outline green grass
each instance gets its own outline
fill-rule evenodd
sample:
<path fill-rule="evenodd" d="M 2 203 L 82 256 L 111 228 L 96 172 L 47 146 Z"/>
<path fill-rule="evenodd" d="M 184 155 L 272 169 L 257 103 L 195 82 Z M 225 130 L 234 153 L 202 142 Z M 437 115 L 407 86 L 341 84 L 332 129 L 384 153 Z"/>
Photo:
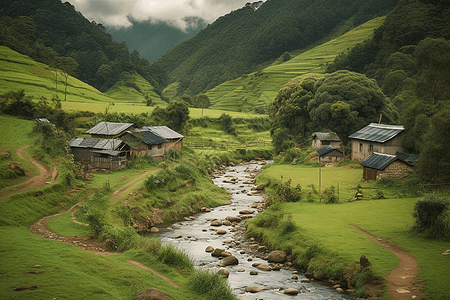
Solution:
<path fill-rule="evenodd" d="M 273 101 L 278 91 L 291 79 L 297 76 L 307 73 L 323 73 L 325 64 L 333 61 L 338 54 L 371 37 L 374 30 L 380 26 L 383 22 L 385 17 L 379 17 L 368 22 L 336 38 L 304 52 L 301 52 L 290 60 L 281 64 L 276 63 L 262 70 L 262 71 L 249 74 L 237 79 L 226 82 L 210 90 L 206 93 L 210 99 L 211 103 L 211 108 L 232 111 L 253 111 L 257 108 L 267 110 L 267 106 Z M 296 52 L 290 54 L 294 56 Z"/>
<path fill-rule="evenodd" d="M 85 223 L 81 224 L 77 223 L 72 220 L 72 211 L 50 218 L 47 223 L 50 230 L 64 236 L 76 236 L 74 235 L 83 236 L 88 236 L 91 232 L 90 228 Z"/>

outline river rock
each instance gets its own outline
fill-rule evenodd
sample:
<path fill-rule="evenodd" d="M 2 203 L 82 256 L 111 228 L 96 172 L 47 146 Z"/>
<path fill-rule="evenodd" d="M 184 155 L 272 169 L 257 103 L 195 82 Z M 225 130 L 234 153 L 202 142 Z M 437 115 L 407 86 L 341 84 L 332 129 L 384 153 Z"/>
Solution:
<path fill-rule="evenodd" d="M 221 253 L 226 250 L 222 249 L 216 248 L 211 254 L 211 256 L 216 257 L 222 256 L 221 255 Z"/>
<path fill-rule="evenodd" d="M 156 227 L 151 227 L 150 232 L 153 233 L 158 233 L 159 231 L 160 230 Z"/>
<path fill-rule="evenodd" d="M 232 256 L 232 254 L 230 252 L 226 251 L 222 251 L 220 255 L 221 257 L 225 257 Z"/>
<path fill-rule="evenodd" d="M 346 292 L 349 293 L 354 293 L 357 291 L 355 289 L 351 288 L 349 289 L 347 289 Z"/>
<path fill-rule="evenodd" d="M 345 291 L 341 288 L 337 288 L 336 290 L 338 293 L 342 293 Z"/>
<path fill-rule="evenodd" d="M 258 246 L 257 251 L 260 252 L 265 252 L 267 249 L 267 247 L 265 246 Z"/>
<path fill-rule="evenodd" d="M 302 283 L 309 283 L 312 281 L 308 278 L 303 278 L 299 281 Z"/>
<path fill-rule="evenodd" d="M 259 264 L 255 267 L 258 269 L 262 271 L 270 271 L 271 269 L 272 268 L 268 265 L 264 264 Z"/>
<path fill-rule="evenodd" d="M 360 261 L 361 269 L 371 266 L 371 264 L 367 257 L 364 255 L 363 254 L 360 258 Z"/>
<path fill-rule="evenodd" d="M 229 271 L 226 269 L 222 269 L 224 268 L 220 269 L 217 271 L 218 274 L 223 276 L 225 277 L 229 277 Z"/>
<path fill-rule="evenodd" d="M 227 220 L 231 222 L 235 222 L 239 223 L 241 220 L 241 218 L 240 217 L 228 216 L 227 215 L 226 220 Z"/>
<path fill-rule="evenodd" d="M 210 225 L 213 226 L 222 226 L 222 222 L 219 220 L 215 220 L 213 221 L 212 221 Z"/>
<path fill-rule="evenodd" d="M 256 211 L 252 210 L 243 210 L 238 213 L 242 214 L 252 214 Z"/>
<path fill-rule="evenodd" d="M 265 288 L 261 287 L 254 286 L 250 286 L 245 289 L 246 292 L 255 293 L 265 290 Z"/>
<path fill-rule="evenodd" d="M 227 226 L 231 226 L 232 225 L 231 221 L 227 220 L 225 221 L 224 222 L 223 220 L 222 225 Z"/>
<path fill-rule="evenodd" d="M 276 250 L 271 252 L 270 252 L 267 258 L 269 262 L 282 263 L 284 263 L 287 259 L 287 255 L 284 251 Z"/>
<path fill-rule="evenodd" d="M 221 266 L 238 265 L 239 263 L 238 259 L 234 256 L 231 255 L 226 257 L 219 261 Z"/>
<path fill-rule="evenodd" d="M 172 296 L 155 288 L 150 288 L 139 292 L 134 295 L 133 300 L 177 300 Z"/>
<path fill-rule="evenodd" d="M 180 234 L 177 235 L 172 237 L 172 239 L 178 239 L 182 237 L 182 235 Z"/>
<path fill-rule="evenodd" d="M 220 235 L 223 235 L 227 233 L 227 231 L 225 230 L 217 230 L 216 233 Z"/>
<path fill-rule="evenodd" d="M 284 294 L 291 295 L 296 295 L 300 292 L 298 290 L 291 288 L 286 289 L 284 290 Z"/>
<path fill-rule="evenodd" d="M 258 275 L 258 272 L 256 271 L 250 271 L 249 274 L 252 275 Z"/>
<path fill-rule="evenodd" d="M 210 253 L 214 251 L 214 248 L 212 246 L 208 246 L 205 250 L 205 252 L 206 252 Z"/>

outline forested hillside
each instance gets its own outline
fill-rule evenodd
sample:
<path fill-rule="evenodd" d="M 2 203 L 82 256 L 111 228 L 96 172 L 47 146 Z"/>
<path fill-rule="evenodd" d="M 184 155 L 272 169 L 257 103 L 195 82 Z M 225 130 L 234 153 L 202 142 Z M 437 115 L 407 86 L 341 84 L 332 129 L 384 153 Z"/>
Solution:
<path fill-rule="evenodd" d="M 212 88 L 223 82 L 257 70 L 260 65 L 274 60 L 285 52 L 305 47 L 319 40 L 330 33 L 336 26 L 351 18 L 352 24 L 349 29 L 375 17 L 386 13 L 394 7 L 397 1 L 393 0 L 323 0 L 319 1 L 303 0 L 266 1 L 257 11 L 247 6 L 220 18 L 192 38 L 182 43 L 165 54 L 152 65 L 167 72 L 171 82 L 179 81 L 178 96 L 185 92 L 194 95 Z"/>
<path fill-rule="evenodd" d="M 63 69 L 56 58 L 61 57 L 69 57 L 75 60 L 77 67 L 71 73 L 81 80 L 95 87 L 104 93 L 119 80 L 126 78 L 135 71 L 152 84 L 158 93 L 161 89 L 159 84 L 165 82 L 164 73 L 158 70 L 156 66 L 141 58 L 137 50 L 130 53 L 125 43 L 115 42 L 102 25 L 94 22 L 90 22 L 79 13 L 69 2 L 63 3 L 59 0 L 2 0 L 0 4 L 0 44 L 26 55 L 37 61 Z"/>

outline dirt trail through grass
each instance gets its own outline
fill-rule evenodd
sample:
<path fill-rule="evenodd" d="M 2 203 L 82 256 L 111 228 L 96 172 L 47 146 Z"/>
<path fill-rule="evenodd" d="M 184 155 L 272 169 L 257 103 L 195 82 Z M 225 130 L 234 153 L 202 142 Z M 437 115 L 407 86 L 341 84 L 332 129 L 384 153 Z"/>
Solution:
<path fill-rule="evenodd" d="M 24 187 L 16 191 L 2 195 L 0 195 L 0 199 L 8 196 L 26 191 L 32 189 L 40 188 L 45 186 L 48 182 L 47 180 L 50 173 L 50 169 L 41 165 L 37 160 L 30 156 L 29 161 L 34 165 L 35 165 L 39 172 L 39 175 L 34 176 L 24 182 L 11 186 L 6 188 L 12 188 L 20 186 L 24 186 Z M 22 160 L 27 161 L 22 154 L 24 150 L 31 145 L 26 145 L 16 150 L 16 153 Z M 52 173 L 52 177 L 50 183 L 54 182 L 57 176 L 57 171 L 56 166 Z"/>
<path fill-rule="evenodd" d="M 426 299 L 425 294 L 421 285 L 420 278 L 417 278 L 419 267 L 416 259 L 410 255 L 407 251 L 390 242 L 384 240 L 374 235 L 367 231 L 356 226 L 354 226 L 355 229 L 382 246 L 382 247 L 396 255 L 399 259 L 399 263 L 396 268 L 391 270 L 386 278 L 386 284 L 390 297 L 396 300 L 404 300 L 417 299 L 419 300 Z M 370 294 L 370 287 L 369 292 Z"/>

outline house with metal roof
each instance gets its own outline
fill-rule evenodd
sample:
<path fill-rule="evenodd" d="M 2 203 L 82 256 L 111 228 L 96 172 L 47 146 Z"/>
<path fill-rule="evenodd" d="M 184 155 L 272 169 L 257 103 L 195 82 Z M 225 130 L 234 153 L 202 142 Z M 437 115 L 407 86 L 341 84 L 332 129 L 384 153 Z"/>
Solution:
<path fill-rule="evenodd" d="M 340 145 L 341 141 L 339 138 L 335 133 L 331 132 L 314 132 L 312 136 L 313 140 L 312 141 L 312 148 L 317 149 L 327 146 L 331 146 L 335 148 L 340 148 Z"/>
<path fill-rule="evenodd" d="M 130 149 L 128 145 L 121 140 L 115 139 L 89 138 L 81 137 L 75 137 L 70 142 L 70 147 L 75 160 L 83 164 L 88 166 L 89 169 L 102 169 L 117 170 L 126 168 L 127 154 Z"/>
<path fill-rule="evenodd" d="M 385 154 L 379 153 L 374 152 L 360 163 L 363 167 L 363 180 L 371 180 L 375 181 L 387 177 L 391 177 L 397 179 L 403 179 L 406 175 L 408 171 L 412 169 L 412 163 L 407 161 L 396 155 Z"/>
<path fill-rule="evenodd" d="M 169 126 L 145 126 L 141 129 L 144 131 L 149 131 L 167 140 L 163 145 L 164 151 L 165 153 L 169 150 L 181 150 L 182 148 L 182 144 L 184 137 L 184 136 L 168 127 Z"/>
<path fill-rule="evenodd" d="M 92 138 L 102 138 L 109 139 L 117 137 L 124 133 L 126 131 L 130 130 L 134 130 L 135 126 L 133 123 L 127 123 L 107 122 L 101 122 L 84 133 L 89 134 L 90 134 Z"/>
<path fill-rule="evenodd" d="M 148 130 L 141 130 L 137 129 L 134 131 L 126 131 L 121 137 L 131 148 L 130 152 L 132 157 L 144 155 L 148 155 L 154 157 L 163 157 L 165 152 L 164 144 L 169 142 L 168 140 Z"/>
<path fill-rule="evenodd" d="M 336 148 L 329 145 L 316 150 L 317 154 L 318 152 L 318 157 L 319 163 L 332 163 L 340 161 L 343 157 L 343 152 L 337 148 Z"/>
<path fill-rule="evenodd" d="M 355 160 L 361 161 L 365 159 L 375 152 L 385 154 L 394 155 L 399 152 L 403 152 L 402 144 L 404 137 L 404 127 L 401 125 L 389 125 L 372 123 L 349 136 L 352 142 L 352 159 Z"/>

